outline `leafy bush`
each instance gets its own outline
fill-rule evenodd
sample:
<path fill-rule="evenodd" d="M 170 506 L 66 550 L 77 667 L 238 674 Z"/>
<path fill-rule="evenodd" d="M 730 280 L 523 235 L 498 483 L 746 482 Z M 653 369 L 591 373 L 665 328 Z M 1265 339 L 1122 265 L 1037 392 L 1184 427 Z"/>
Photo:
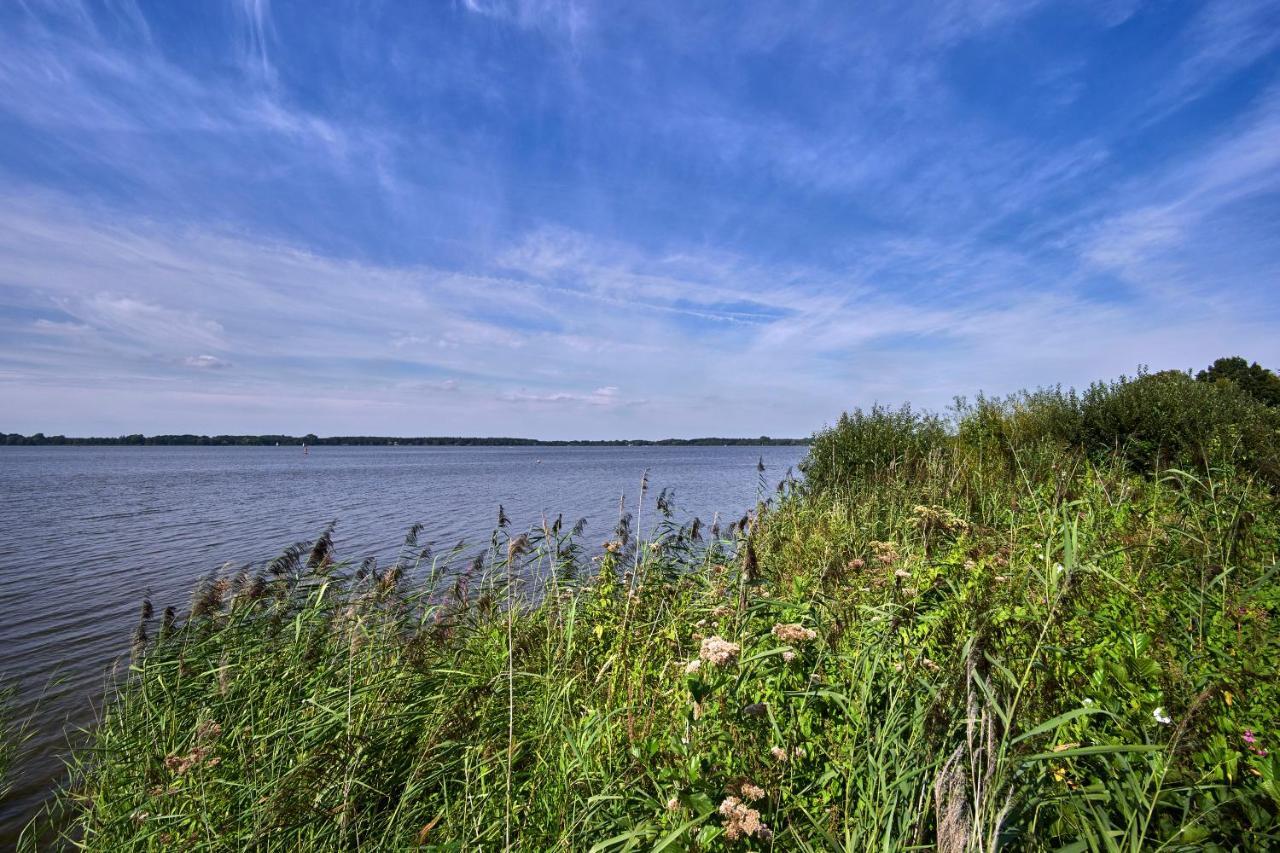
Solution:
<path fill-rule="evenodd" d="M 1137 469 L 1152 472 L 1171 466 L 1194 466 L 1201 470 L 1233 464 L 1255 472 L 1280 486 L 1280 413 L 1263 406 L 1233 385 L 1196 382 L 1188 375 L 1173 370 L 1091 386 L 1082 398 L 1082 443 L 1094 457 L 1117 452 Z"/>
<path fill-rule="evenodd" d="M 910 479 L 931 454 L 946 447 L 947 431 L 943 420 L 931 414 L 914 411 L 908 404 L 894 410 L 877 404 L 868 411 L 858 409 L 841 415 L 835 426 L 816 434 L 807 457 L 800 467 L 809 486 L 818 491 L 846 486 L 858 480 L 902 477 Z"/>
<path fill-rule="evenodd" d="M 1280 488 L 1280 410 L 1267 407 L 1230 382 L 1199 382 L 1175 370 L 1092 384 L 1083 394 L 1057 387 L 1015 394 L 1003 399 L 979 396 L 973 405 L 958 399 L 951 428 L 936 416 L 903 408 L 896 410 L 879 407 L 842 416 L 835 425 L 815 435 L 809 456 L 802 466 L 808 486 L 816 492 L 853 486 L 860 481 L 885 477 L 911 480 L 931 454 L 976 459 L 1001 459 L 1011 467 L 1016 456 L 1024 467 L 1052 464 L 1059 450 L 1072 447 L 1096 463 L 1112 457 L 1124 458 L 1136 472 L 1154 473 L 1173 466 L 1203 471 L 1222 465 L 1237 466 Z"/>

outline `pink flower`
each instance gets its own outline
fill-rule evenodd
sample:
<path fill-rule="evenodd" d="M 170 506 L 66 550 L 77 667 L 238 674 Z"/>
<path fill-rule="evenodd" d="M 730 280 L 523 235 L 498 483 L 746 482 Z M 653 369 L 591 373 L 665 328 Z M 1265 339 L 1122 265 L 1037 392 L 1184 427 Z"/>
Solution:
<path fill-rule="evenodd" d="M 741 650 L 739 645 L 728 641 L 718 636 L 714 636 L 702 640 L 699 654 L 700 658 L 714 666 L 724 666 L 736 661 Z"/>
<path fill-rule="evenodd" d="M 741 838 L 754 836 L 763 841 L 768 841 L 773 836 L 770 828 L 760 820 L 760 812 L 747 806 L 738 796 L 728 796 L 721 803 L 718 810 L 724 821 L 725 835 L 728 840 L 733 841 Z"/>

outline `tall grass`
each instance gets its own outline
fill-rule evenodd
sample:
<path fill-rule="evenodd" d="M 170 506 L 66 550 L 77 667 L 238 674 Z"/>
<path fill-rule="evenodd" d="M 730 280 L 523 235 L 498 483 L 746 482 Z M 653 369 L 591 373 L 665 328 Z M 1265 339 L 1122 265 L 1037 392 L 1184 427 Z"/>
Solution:
<path fill-rule="evenodd" d="M 982 401 L 951 424 L 904 410 L 855 414 L 816 438 L 804 485 L 788 481 L 735 524 L 703 541 L 700 525 L 677 525 L 665 494 L 652 503 L 643 480 L 635 509 L 597 550 L 558 521 L 524 532 L 502 523 L 482 556 L 425 553 L 412 530 L 400 560 L 385 569 L 341 562 L 329 531 L 253 572 L 207 580 L 184 618 L 144 611 L 131 670 L 48 821 L 86 850 L 169 848 L 644 850 L 786 849 L 1093 850 L 1273 849 L 1280 841 L 1280 794 L 1273 743 L 1280 736 L 1278 506 L 1259 445 L 1206 443 L 1197 433 L 1167 453 L 1087 438 L 1070 395 L 1043 391 L 1043 400 Z"/>
<path fill-rule="evenodd" d="M 9 794 L 13 786 L 11 774 L 20 749 L 30 733 L 29 725 L 17 718 L 12 705 L 12 693 L 8 690 L 0 690 L 0 801 L 4 800 Z"/>

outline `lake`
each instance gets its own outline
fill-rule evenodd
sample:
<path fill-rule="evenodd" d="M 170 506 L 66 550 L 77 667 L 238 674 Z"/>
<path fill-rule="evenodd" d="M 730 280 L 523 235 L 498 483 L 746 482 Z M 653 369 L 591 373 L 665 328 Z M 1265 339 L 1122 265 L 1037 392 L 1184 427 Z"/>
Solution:
<path fill-rule="evenodd" d="M 77 729 L 90 725 L 112 667 L 126 654 L 143 596 L 150 596 L 158 612 L 170 603 L 184 609 L 196 580 L 226 563 L 262 562 L 295 541 L 313 538 L 330 520 L 338 520 L 334 540 L 339 558 L 393 557 L 411 523 L 425 524 L 419 539 L 444 552 L 466 539 L 473 553 L 489 540 L 501 502 L 517 531 L 563 513 L 566 526 L 586 517 L 585 542 L 597 549 L 616 524 L 620 495 L 634 512 L 642 473 L 648 469 L 650 487 L 641 528 L 648 530 L 656 495 L 665 486 L 673 489 L 678 518 L 737 518 L 757 499 L 757 460 L 763 458 L 770 487 L 804 456 L 806 447 L 488 447 L 316 447 L 305 456 L 299 447 L 0 447 L 0 687 L 12 689 L 17 717 L 33 719 L 35 735 L 14 771 L 18 776 L 13 794 L 0 807 L 0 847 L 6 847 L 47 794 L 61 767 L 58 759 Z"/>

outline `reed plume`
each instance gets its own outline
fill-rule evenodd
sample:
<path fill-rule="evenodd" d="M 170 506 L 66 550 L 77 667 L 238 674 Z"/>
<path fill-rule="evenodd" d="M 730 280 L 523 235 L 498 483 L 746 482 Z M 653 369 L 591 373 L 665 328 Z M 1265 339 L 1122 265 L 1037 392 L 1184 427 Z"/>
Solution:
<path fill-rule="evenodd" d="M 307 567 L 313 570 L 327 567 L 331 563 L 333 550 L 332 534 L 336 526 L 336 519 L 328 524 L 314 543 L 307 560 Z"/>
<path fill-rule="evenodd" d="M 417 546 L 419 533 L 423 530 L 424 526 L 421 522 L 416 522 L 411 525 L 406 534 L 404 541 L 404 547 L 409 548 L 413 548 Z"/>
<path fill-rule="evenodd" d="M 267 569 L 270 574 L 280 576 L 295 572 L 299 566 L 302 556 L 308 549 L 308 543 L 298 542 L 286 548 L 283 552 L 268 563 Z"/>

